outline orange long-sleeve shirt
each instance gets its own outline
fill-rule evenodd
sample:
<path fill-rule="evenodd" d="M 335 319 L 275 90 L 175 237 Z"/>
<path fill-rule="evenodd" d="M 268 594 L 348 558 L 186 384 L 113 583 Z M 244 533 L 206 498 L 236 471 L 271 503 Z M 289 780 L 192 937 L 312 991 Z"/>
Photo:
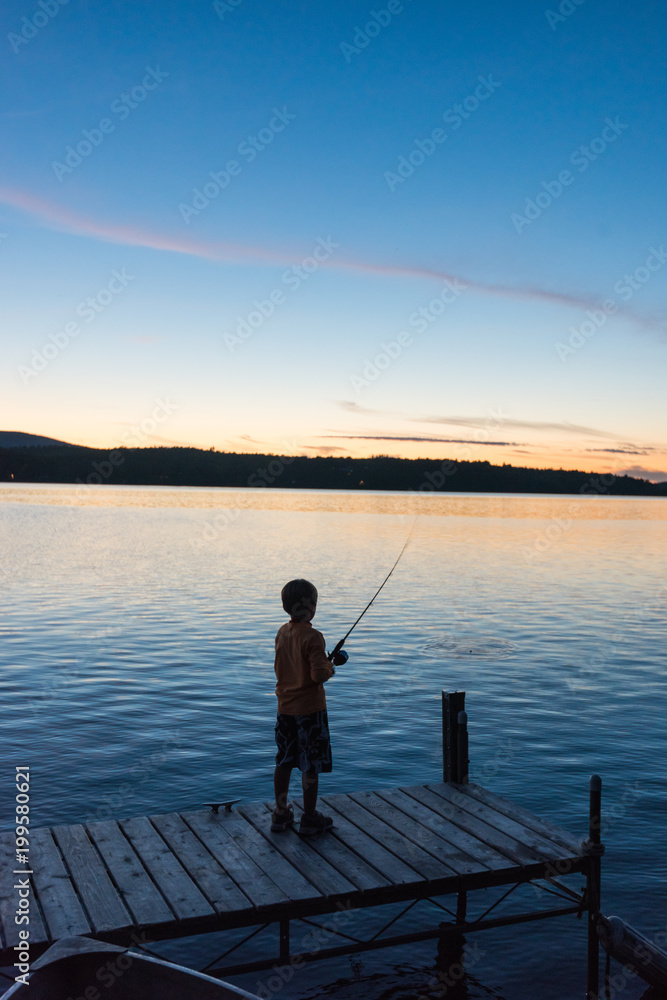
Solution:
<path fill-rule="evenodd" d="M 324 636 L 308 622 L 297 622 L 289 621 L 280 628 L 275 638 L 275 654 L 276 694 L 278 698 L 278 713 L 290 715 L 303 715 L 326 710 L 326 699 L 323 685 L 334 673 L 334 669 L 326 655 Z"/>

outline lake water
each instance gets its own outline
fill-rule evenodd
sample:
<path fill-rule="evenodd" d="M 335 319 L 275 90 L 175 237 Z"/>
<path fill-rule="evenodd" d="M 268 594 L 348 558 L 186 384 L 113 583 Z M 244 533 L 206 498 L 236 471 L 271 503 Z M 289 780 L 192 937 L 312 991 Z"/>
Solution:
<path fill-rule="evenodd" d="M 34 823 L 42 825 L 185 809 L 214 797 L 270 799 L 274 749 L 273 636 L 285 619 L 279 597 L 282 584 L 296 575 L 312 579 L 321 594 L 315 623 L 332 646 L 347 630 L 387 574 L 416 519 L 412 538 L 394 574 L 346 645 L 351 660 L 327 686 L 335 771 L 322 779 L 322 791 L 343 791 L 441 780 L 441 690 L 466 690 L 472 779 L 585 837 L 590 773 L 601 773 L 606 817 L 602 905 L 651 937 L 667 929 L 666 837 L 667 675 L 665 667 L 667 592 L 667 502 L 661 499 L 477 495 L 419 495 L 315 491 L 0 485 L 2 615 L 0 751 L 5 773 L 1 818 L 9 818 L 15 763 L 30 765 Z M 448 991 L 449 997 L 561 1000 L 584 996 L 586 928 L 574 916 L 477 934 L 480 956 L 464 985 Z M 313 965 L 295 975 L 284 997 L 432 997 L 436 947 L 433 941 Z M 167 957 L 193 965 L 217 957 L 219 941 L 201 939 L 158 946 Z M 470 899 L 470 913 L 479 913 L 496 898 L 489 892 Z M 623 989 L 623 1000 L 641 997 L 644 986 L 637 980 Z M 536 893 L 528 886 L 516 908 L 533 909 Z M 426 907 L 410 926 L 432 926 L 435 917 Z M 237 980 L 253 990 L 261 975 Z"/>

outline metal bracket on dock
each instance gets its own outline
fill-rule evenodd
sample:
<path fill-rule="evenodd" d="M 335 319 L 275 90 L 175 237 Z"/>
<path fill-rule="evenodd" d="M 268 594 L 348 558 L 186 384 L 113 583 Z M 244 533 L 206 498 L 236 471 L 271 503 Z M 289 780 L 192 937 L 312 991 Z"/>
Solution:
<path fill-rule="evenodd" d="M 221 960 L 229 957 L 259 932 L 268 928 L 268 924 L 262 926 L 231 947 L 201 971 L 221 978 L 274 968 L 277 962 L 311 962 L 423 941 L 437 939 L 445 944 L 452 941 L 460 941 L 463 935 L 483 930 L 515 925 L 581 912 L 582 898 L 574 904 L 550 909 L 494 916 L 488 916 L 520 886 L 532 884 L 532 882 L 514 884 L 476 919 L 466 919 L 467 893 L 457 893 L 457 909 L 455 914 L 437 898 L 425 897 L 412 900 L 367 938 L 363 939 L 305 916 L 281 920 L 279 926 L 280 955 L 244 963 L 220 965 Z M 386 936 L 387 931 L 420 903 L 430 903 L 453 918 L 424 930 Z M 314 928 L 333 938 L 338 938 L 346 943 L 329 947 L 319 947 L 313 952 L 290 954 L 290 925 L 295 923 Z"/>
<path fill-rule="evenodd" d="M 582 854 L 592 857 L 602 857 L 605 851 L 605 845 L 600 842 L 596 842 L 590 839 L 581 842 L 581 848 Z"/>

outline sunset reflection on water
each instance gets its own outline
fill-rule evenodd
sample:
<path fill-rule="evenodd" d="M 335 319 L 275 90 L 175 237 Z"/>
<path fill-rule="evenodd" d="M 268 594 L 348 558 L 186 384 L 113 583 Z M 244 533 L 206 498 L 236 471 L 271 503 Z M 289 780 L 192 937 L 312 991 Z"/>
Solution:
<path fill-rule="evenodd" d="M 0 484 L 0 502 L 93 507 L 203 508 L 272 510 L 306 512 L 467 517 L 561 519 L 573 518 L 603 520 L 667 520 L 667 503 L 662 497 L 623 497 L 585 494 L 567 495 L 537 494 L 463 494 L 454 493 L 317 490 L 266 488 L 134 486 L 48 484 Z"/>

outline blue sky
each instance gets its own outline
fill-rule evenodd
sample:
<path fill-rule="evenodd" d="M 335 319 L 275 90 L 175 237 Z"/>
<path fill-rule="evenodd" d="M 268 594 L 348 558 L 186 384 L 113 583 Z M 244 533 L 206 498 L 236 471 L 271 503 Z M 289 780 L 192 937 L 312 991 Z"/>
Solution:
<path fill-rule="evenodd" d="M 634 13 L 618 2 L 480 3 L 456 10 L 431 0 L 371 4 L 349 0 L 328 5 L 250 1 L 154 4 L 9 0 L 1 15 L 3 164 L 0 179 L 0 246 L 4 312 L 0 426 L 92 445 L 184 443 L 227 450 L 476 458 L 527 465 L 586 468 L 667 478 L 664 405 L 667 257 L 664 211 L 665 12 L 656 1 Z"/>

